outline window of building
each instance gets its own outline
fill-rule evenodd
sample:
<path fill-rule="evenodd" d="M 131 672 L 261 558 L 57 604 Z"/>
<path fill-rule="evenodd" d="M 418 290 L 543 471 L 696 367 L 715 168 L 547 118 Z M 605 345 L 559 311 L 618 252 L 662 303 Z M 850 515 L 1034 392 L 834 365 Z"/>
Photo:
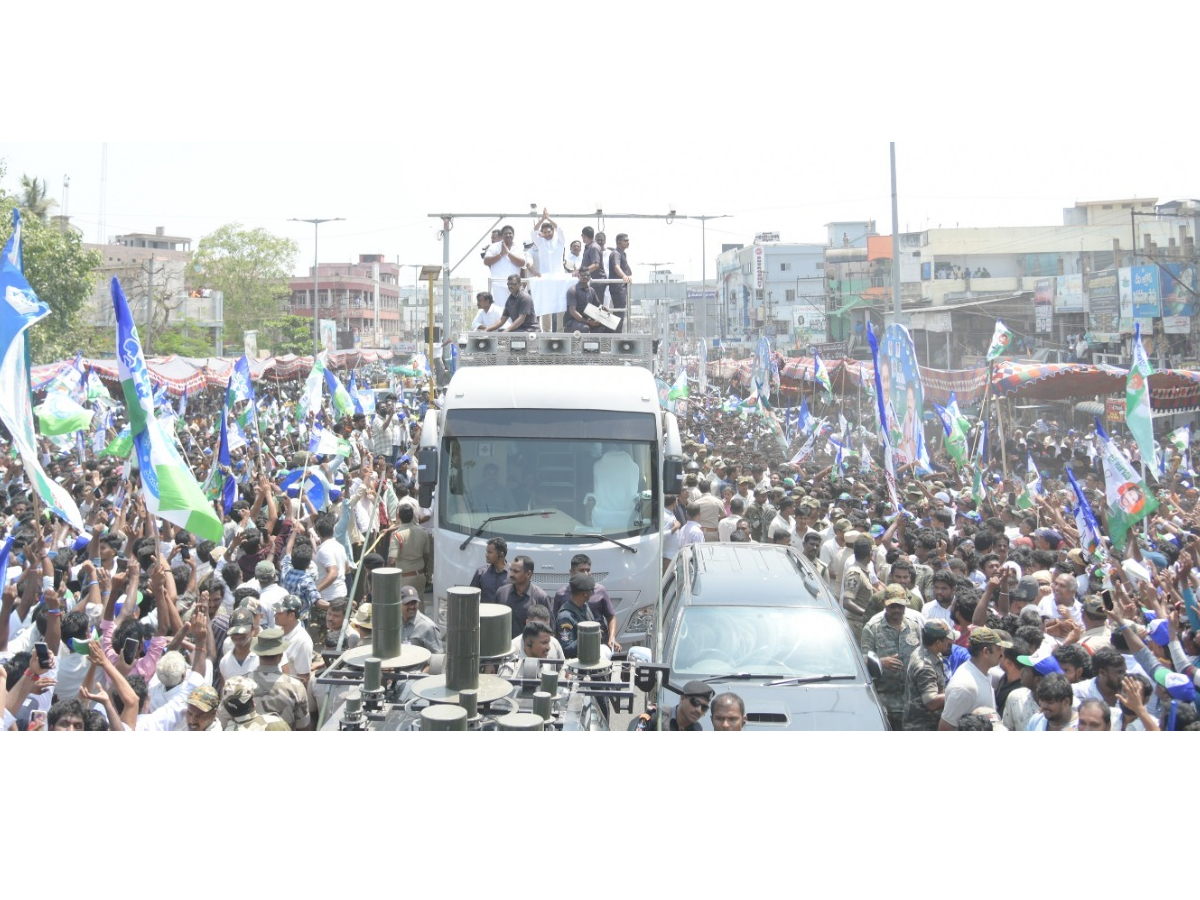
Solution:
<path fill-rule="evenodd" d="M 796 298 L 796 293 L 794 289 L 786 289 L 785 292 L 785 301 L 790 303 L 794 303 Z"/>
<path fill-rule="evenodd" d="M 780 264 L 780 271 L 791 271 L 792 267 L 791 263 L 784 262 Z"/>

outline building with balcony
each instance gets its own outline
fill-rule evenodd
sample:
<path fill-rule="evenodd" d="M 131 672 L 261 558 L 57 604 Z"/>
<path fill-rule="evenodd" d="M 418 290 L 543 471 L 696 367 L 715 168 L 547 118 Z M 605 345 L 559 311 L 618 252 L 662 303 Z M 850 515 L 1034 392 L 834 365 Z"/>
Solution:
<path fill-rule="evenodd" d="M 219 355 L 223 315 L 223 295 L 218 291 L 189 292 L 186 285 L 187 273 L 192 258 L 191 237 L 165 235 L 165 228 L 160 226 L 152 233 L 134 233 L 115 236 L 108 244 L 90 244 L 85 246 L 102 254 L 103 263 L 96 271 L 97 281 L 89 307 L 89 323 L 95 327 L 115 328 L 115 317 L 110 288 L 111 278 L 117 278 L 125 294 L 134 322 L 138 325 L 148 354 L 154 353 L 151 330 L 144 326 L 150 321 L 151 296 L 154 300 L 156 324 L 159 328 L 186 322 L 190 327 L 205 330 Z"/>
<path fill-rule="evenodd" d="M 381 254 L 362 254 L 356 263 L 318 263 L 315 279 L 311 268 L 308 276 L 291 279 L 289 283 L 291 291 L 289 310 L 292 314 L 309 318 L 313 317 L 315 304 L 319 304 L 319 318 L 335 322 L 338 348 L 389 348 L 399 345 L 402 335 L 402 321 L 400 297 L 400 264 L 386 262 Z"/>

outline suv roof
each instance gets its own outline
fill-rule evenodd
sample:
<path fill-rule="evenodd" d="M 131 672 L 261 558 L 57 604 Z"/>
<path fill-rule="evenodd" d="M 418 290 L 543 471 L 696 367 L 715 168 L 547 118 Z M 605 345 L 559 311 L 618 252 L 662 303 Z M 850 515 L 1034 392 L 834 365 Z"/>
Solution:
<path fill-rule="evenodd" d="M 774 545 L 715 542 L 690 544 L 682 550 L 689 573 L 690 588 L 685 597 L 686 605 L 802 606 L 832 609 L 835 605 L 833 595 L 810 568 L 801 562 L 801 556 L 794 548 Z"/>

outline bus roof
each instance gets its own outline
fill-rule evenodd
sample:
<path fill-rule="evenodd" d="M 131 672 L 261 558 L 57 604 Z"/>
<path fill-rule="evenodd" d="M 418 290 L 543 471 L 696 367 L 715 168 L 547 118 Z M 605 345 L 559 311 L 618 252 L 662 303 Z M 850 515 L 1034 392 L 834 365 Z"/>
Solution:
<path fill-rule="evenodd" d="M 482 366 L 461 368 L 454 375 L 447 390 L 444 409 L 448 412 L 456 408 L 535 409 L 596 409 L 658 413 L 659 404 L 657 388 L 653 376 L 647 369 L 637 366 L 579 365 L 531 366 Z"/>

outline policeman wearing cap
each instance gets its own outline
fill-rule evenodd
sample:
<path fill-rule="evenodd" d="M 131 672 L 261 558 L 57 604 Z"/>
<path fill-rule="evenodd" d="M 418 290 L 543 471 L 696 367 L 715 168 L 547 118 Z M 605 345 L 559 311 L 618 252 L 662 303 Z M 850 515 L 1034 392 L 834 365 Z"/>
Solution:
<path fill-rule="evenodd" d="M 944 619 L 931 619 L 924 624 L 921 631 L 921 646 L 909 657 L 905 672 L 905 685 L 902 730 L 937 731 L 941 711 L 944 705 L 947 679 L 943 658 L 949 654 L 954 641 L 958 639 L 958 633 Z"/>
<path fill-rule="evenodd" d="M 708 711 L 714 695 L 713 688 L 701 681 L 692 680 L 683 687 L 681 703 L 669 712 L 669 718 L 662 726 L 663 731 L 703 731 L 700 721 Z M 630 731 L 658 731 L 658 711 L 656 707 L 652 707 L 636 719 L 628 726 Z"/>
<path fill-rule="evenodd" d="M 403 614 L 402 642 L 422 647 L 431 653 L 438 654 L 443 653 L 443 645 L 435 623 L 419 610 L 420 596 L 414 587 L 406 585 L 401 588 L 402 616 Z"/>
<path fill-rule="evenodd" d="M 253 684 L 256 707 L 264 714 L 274 714 L 284 721 L 291 730 L 307 730 L 310 724 L 308 695 L 304 685 L 300 680 L 283 672 L 281 666 L 288 642 L 281 627 L 262 630 L 254 643 L 254 652 L 259 656 L 260 665 L 249 677 Z"/>
<path fill-rule="evenodd" d="M 568 582 L 569 594 L 568 601 L 562 607 L 556 617 L 555 623 L 558 639 L 567 658 L 572 659 L 577 657 L 578 643 L 578 623 L 588 621 L 596 621 L 588 602 L 595 588 L 595 578 L 589 574 L 573 574 Z"/>
<path fill-rule="evenodd" d="M 206 685 L 202 685 L 193 689 L 188 698 L 185 712 L 188 731 L 221 731 L 221 726 L 217 719 L 218 708 L 220 703 L 219 697 L 215 689 Z"/>
<path fill-rule="evenodd" d="M 905 591 L 898 585 L 889 585 L 884 594 L 885 609 L 882 616 L 872 619 L 863 628 L 859 643 L 863 654 L 874 653 L 880 660 L 884 672 L 875 683 L 876 690 L 886 711 L 893 730 L 901 730 L 905 706 L 905 671 L 910 658 L 922 643 L 920 622 L 905 614 L 909 607 Z"/>
<path fill-rule="evenodd" d="M 221 704 L 221 716 L 225 718 L 224 731 L 290 731 L 289 726 L 277 714 L 260 714 L 255 704 L 255 683 L 249 678 L 240 676 L 229 679 L 224 686 Z"/>

